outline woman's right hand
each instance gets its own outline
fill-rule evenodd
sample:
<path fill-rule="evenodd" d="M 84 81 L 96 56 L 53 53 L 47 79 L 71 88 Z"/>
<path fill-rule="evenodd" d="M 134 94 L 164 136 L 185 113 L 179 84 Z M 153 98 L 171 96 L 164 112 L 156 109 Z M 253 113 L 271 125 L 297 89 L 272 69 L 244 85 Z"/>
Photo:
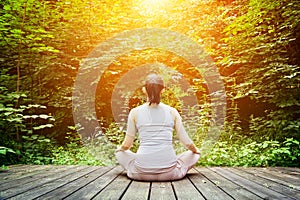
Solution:
<path fill-rule="evenodd" d="M 200 150 L 196 147 L 194 143 L 189 144 L 191 145 L 187 145 L 187 148 L 191 151 L 196 154 L 200 154 Z"/>
<path fill-rule="evenodd" d="M 195 146 L 196 151 L 192 153 L 199 154 L 200 156 L 200 149 L 196 147 Z"/>

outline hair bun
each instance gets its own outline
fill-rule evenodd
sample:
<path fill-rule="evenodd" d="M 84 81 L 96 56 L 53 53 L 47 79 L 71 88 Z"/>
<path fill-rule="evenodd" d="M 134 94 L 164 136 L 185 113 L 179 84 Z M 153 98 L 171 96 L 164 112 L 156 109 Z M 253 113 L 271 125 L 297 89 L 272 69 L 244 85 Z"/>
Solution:
<path fill-rule="evenodd" d="M 164 87 L 164 82 L 161 76 L 157 74 L 149 74 L 146 79 L 146 85 L 153 84 L 155 84 L 160 85 Z"/>

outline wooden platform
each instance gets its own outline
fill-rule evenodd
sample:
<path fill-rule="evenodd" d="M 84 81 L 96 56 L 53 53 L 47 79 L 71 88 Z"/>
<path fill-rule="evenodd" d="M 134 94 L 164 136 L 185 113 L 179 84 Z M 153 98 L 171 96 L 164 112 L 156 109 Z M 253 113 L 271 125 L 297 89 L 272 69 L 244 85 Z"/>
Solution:
<path fill-rule="evenodd" d="M 26 200 L 31 199 L 102 199 L 126 199 L 130 200 L 141 199 L 150 199 L 154 200 L 163 199 L 169 200 L 176 199 L 189 199 L 193 200 L 202 199 L 215 200 L 230 199 L 235 199 L 239 200 L 246 199 L 300 199 L 300 168 L 240 168 L 198 167 L 193 169 L 188 173 L 187 177 L 179 181 L 169 182 L 140 182 L 129 180 L 120 166 L 112 167 L 72 166 L 58 166 L 50 165 L 44 166 L 18 165 L 16 166 L 11 166 L 9 170 L 2 170 L 0 173 L 0 199 L 22 199 Z"/>

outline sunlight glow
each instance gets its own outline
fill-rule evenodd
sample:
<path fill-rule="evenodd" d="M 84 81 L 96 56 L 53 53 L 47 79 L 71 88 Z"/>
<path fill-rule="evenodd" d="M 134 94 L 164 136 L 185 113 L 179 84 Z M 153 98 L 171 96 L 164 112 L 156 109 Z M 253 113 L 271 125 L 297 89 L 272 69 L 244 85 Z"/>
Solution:
<path fill-rule="evenodd" d="M 166 8 L 170 6 L 171 2 L 170 0 L 139 0 L 138 6 L 139 8 L 139 13 L 144 16 L 155 16 L 163 14 L 166 12 Z"/>

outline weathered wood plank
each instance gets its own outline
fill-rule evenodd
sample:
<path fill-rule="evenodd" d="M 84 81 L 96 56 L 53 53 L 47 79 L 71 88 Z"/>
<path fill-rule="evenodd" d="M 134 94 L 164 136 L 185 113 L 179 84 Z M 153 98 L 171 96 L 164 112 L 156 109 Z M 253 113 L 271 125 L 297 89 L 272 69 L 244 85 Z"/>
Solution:
<path fill-rule="evenodd" d="M 275 171 L 283 174 L 288 174 L 294 176 L 298 176 L 296 177 L 300 178 L 300 168 L 290 167 L 269 167 L 271 168 L 266 168 L 271 171 Z"/>
<path fill-rule="evenodd" d="M 38 173 L 43 173 L 45 169 L 46 170 L 54 167 L 50 165 L 43 166 L 45 165 L 29 165 L 26 169 L 26 165 L 21 165 L 17 167 L 11 166 L 13 167 L 9 167 L 9 170 L 5 170 L 1 171 L 0 176 L 0 185 L 1 185 L 7 182 L 16 180 L 17 179 L 21 179 L 21 178 L 30 176 L 34 175 Z"/>
<path fill-rule="evenodd" d="M 189 178 L 184 178 L 184 179 L 177 181 L 172 182 L 176 196 L 178 200 L 196 200 L 194 199 L 200 200 L 205 199 L 193 184 L 190 180 Z M 197 175 L 197 171 L 196 173 L 194 172 L 195 173 L 190 173 L 186 176 L 188 177 Z"/>
<path fill-rule="evenodd" d="M 119 174 L 113 181 L 98 194 L 92 199 L 99 200 L 106 200 L 111 199 L 109 200 L 119 199 L 123 196 L 129 186 L 132 181 L 131 180 L 127 178 L 125 171 L 124 173 Z"/>
<path fill-rule="evenodd" d="M 227 200 L 232 200 L 233 198 L 212 182 L 206 177 L 201 173 L 201 168 L 198 168 L 199 173 L 195 175 L 189 176 L 189 178 L 197 188 L 202 195 L 207 199 L 216 200 L 222 199 Z"/>
<path fill-rule="evenodd" d="M 45 166 L 43 165 L 33 165 L 19 164 L 15 164 L 17 165 L 12 165 L 8 166 L 8 169 L 11 171 L 17 171 L 15 170 L 19 171 L 24 170 L 28 170 L 29 168 L 33 169 L 31 168 L 39 168 Z"/>
<path fill-rule="evenodd" d="M 272 180 L 272 181 L 280 183 L 287 186 L 295 189 L 300 190 L 300 178 L 296 176 L 291 175 L 282 173 L 278 173 L 272 170 L 269 169 L 271 168 L 248 168 L 247 171 L 258 175 L 259 176 Z"/>
<path fill-rule="evenodd" d="M 115 179 L 118 175 L 124 171 L 121 166 L 116 166 L 118 167 L 115 167 L 111 170 L 94 180 L 84 187 L 71 194 L 64 199 L 68 200 L 72 200 L 77 199 L 83 200 L 87 199 L 91 199 L 95 196 L 100 192 Z"/>
<path fill-rule="evenodd" d="M 1 172 L 7 172 L 26 171 L 30 169 L 35 169 L 43 167 L 42 165 L 28 165 L 19 164 L 15 165 L 7 166 L 8 169 L 0 169 Z M 1 178 L 1 173 L 0 176 Z M 32 167 L 29 167 L 30 166 Z"/>
<path fill-rule="evenodd" d="M 218 187 L 220 188 L 228 194 L 230 194 L 234 199 L 243 200 L 261 200 L 262 198 L 244 188 L 237 184 L 229 180 L 218 174 L 207 168 L 197 168 L 197 170 L 202 172 L 202 174 L 203 174 Z"/>
<path fill-rule="evenodd" d="M 82 169 L 78 171 L 75 172 L 77 173 L 72 173 L 67 175 L 62 178 L 57 179 L 54 181 L 49 181 L 41 185 L 33 190 L 29 190 L 13 197 L 16 200 L 20 199 L 21 200 L 26 198 L 27 199 L 34 199 L 55 189 L 65 185 L 66 184 L 73 182 L 73 181 L 94 171 L 98 168 L 94 167 L 89 167 L 87 166 Z M 55 196 L 53 196 L 52 196 L 52 200 Z M 60 199 L 61 198 L 56 198 L 58 199 Z M 43 196 L 42 199 L 44 199 Z M 47 199 L 47 194 L 46 196 Z"/>
<path fill-rule="evenodd" d="M 0 173 L 2 179 L 0 183 L 0 199 L 105 199 L 145 199 L 149 200 L 164 199 L 230 199 L 246 200 L 253 199 L 300 199 L 298 168 L 240 168 L 224 167 L 199 167 L 192 169 L 184 179 L 178 181 L 166 182 L 142 182 L 129 180 L 121 166 L 109 167 L 73 166 L 33 166 L 20 165 L 13 166 L 7 171 Z"/>
<path fill-rule="evenodd" d="M 172 183 L 170 182 L 152 182 L 151 184 L 150 199 L 155 200 L 169 200 L 176 199 L 176 198 L 175 194 L 173 190 Z"/>
<path fill-rule="evenodd" d="M 57 187 L 57 188 L 43 195 L 42 195 L 42 191 L 38 193 L 41 194 L 37 199 L 43 199 L 41 200 L 52 199 L 53 199 L 54 196 L 56 199 L 62 199 L 68 196 L 81 188 L 85 187 L 87 185 L 91 182 L 98 178 L 105 173 L 111 169 L 112 168 L 106 167 L 101 168 L 97 167 L 91 168 L 91 171 L 87 171 L 87 173 L 85 174 L 77 174 L 78 178 L 74 177 L 70 177 L 74 179 L 74 181 L 72 181 L 69 177 L 66 183 L 60 187 L 58 187 L 59 185 L 53 186 L 55 185 L 52 185 L 48 186 L 50 191 L 53 188 Z M 58 184 L 56 180 L 55 184 Z M 59 184 L 63 184 L 63 181 L 62 183 Z"/>
<path fill-rule="evenodd" d="M 147 200 L 150 194 L 150 182 L 146 182 L 132 181 L 132 182 L 129 187 L 126 191 L 126 192 L 122 198 L 122 200 L 133 200 L 131 199 L 140 200 Z"/>
<path fill-rule="evenodd" d="M 49 182 L 57 180 L 63 178 L 68 175 L 72 174 L 81 170 L 85 168 L 84 166 L 78 166 L 71 168 L 68 170 L 64 170 L 64 173 L 49 174 L 49 175 L 44 177 L 41 179 L 35 179 L 34 181 L 26 183 L 27 184 L 22 185 L 22 187 L 17 187 L 11 188 L 7 190 L 1 191 L 0 196 L 3 198 L 7 198 L 14 197 L 18 195 L 22 195 L 23 193 L 28 191 L 37 189 L 41 187 L 43 185 Z M 64 168 L 63 168 L 61 169 L 66 169 Z"/>
<path fill-rule="evenodd" d="M 41 170 L 44 168 L 40 168 L 35 171 L 33 170 L 29 170 L 26 172 L 22 170 L 22 173 L 14 172 L 14 175 L 7 180 L 3 181 L 0 185 L 0 191 L 6 190 L 12 188 L 25 185 L 25 184 L 38 180 L 43 179 L 43 178 L 53 174 L 56 173 L 63 173 L 63 172 L 72 168 L 74 168 L 77 166 L 66 166 L 68 167 L 54 166 L 49 165 L 44 167 L 45 170 Z"/>
<path fill-rule="evenodd" d="M 287 199 L 293 199 L 285 195 L 281 194 L 266 187 L 258 184 L 254 182 L 253 181 L 242 177 L 229 171 L 219 167 L 213 167 L 215 168 L 210 168 L 217 173 L 218 173 L 229 180 L 235 182 L 241 186 L 263 198 L 264 199 L 276 199 L 280 200 Z"/>
<path fill-rule="evenodd" d="M 268 179 L 263 178 L 258 176 L 254 173 L 251 173 L 246 170 L 243 170 L 243 168 L 226 168 L 226 169 L 235 173 L 244 178 L 252 180 L 252 181 L 271 189 L 276 191 L 287 196 L 292 197 L 290 198 L 300 199 L 300 191 L 297 190 L 281 184 L 277 182 L 272 181 Z"/>

